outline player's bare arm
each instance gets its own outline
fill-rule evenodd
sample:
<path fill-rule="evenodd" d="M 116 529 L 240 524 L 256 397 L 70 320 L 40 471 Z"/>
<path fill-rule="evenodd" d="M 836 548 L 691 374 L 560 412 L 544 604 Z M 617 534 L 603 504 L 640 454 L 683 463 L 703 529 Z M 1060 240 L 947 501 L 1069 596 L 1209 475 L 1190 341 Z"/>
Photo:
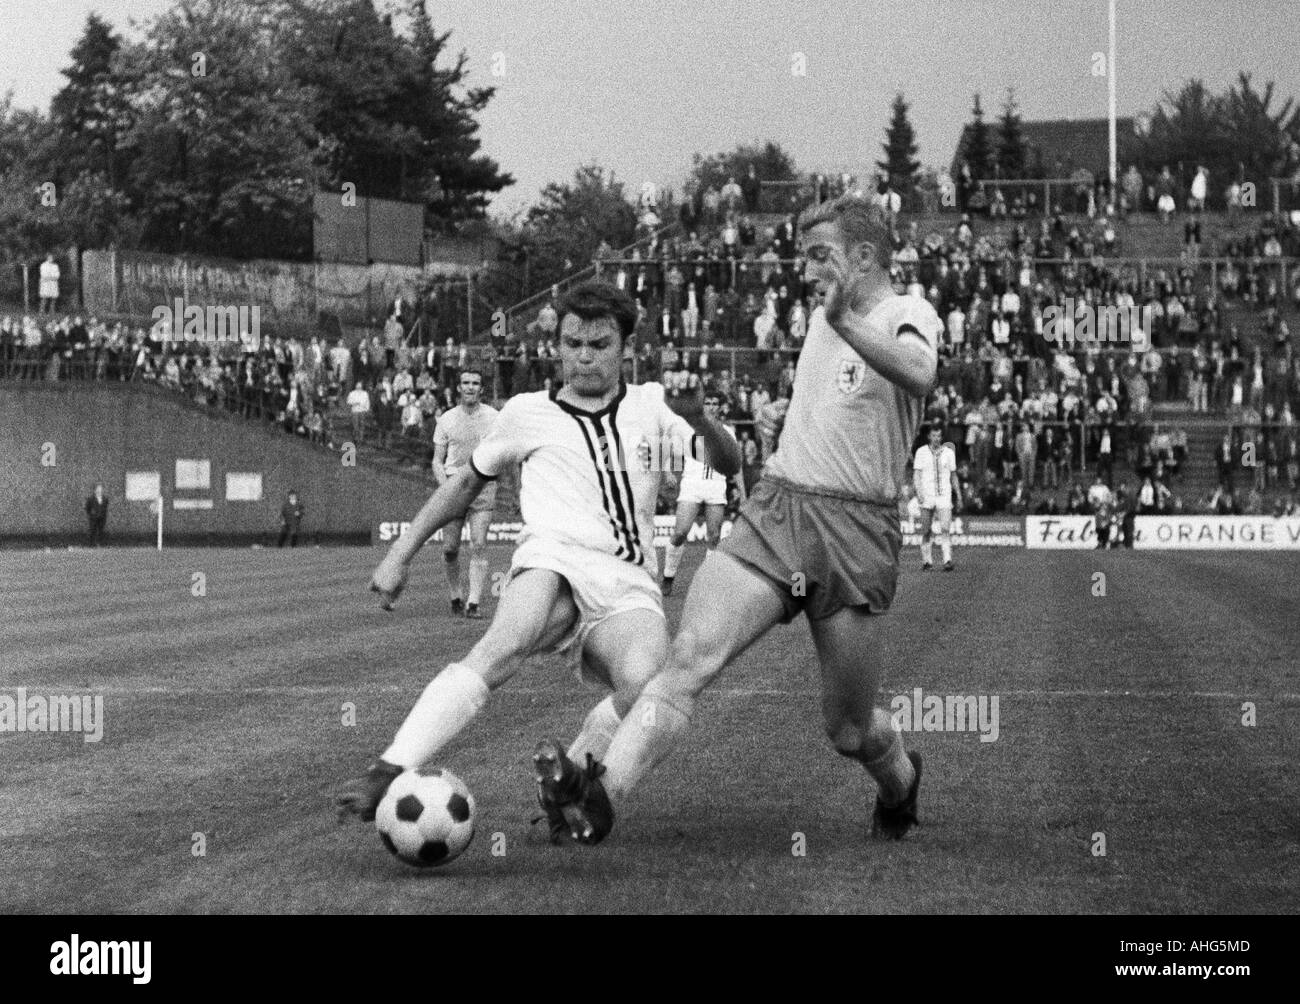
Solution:
<path fill-rule="evenodd" d="M 918 334 L 910 335 L 905 331 L 900 337 L 868 319 L 868 313 L 892 291 L 889 286 L 877 284 L 859 270 L 851 270 L 845 256 L 834 247 L 826 248 L 826 267 L 838 276 L 831 281 L 825 304 L 827 320 L 839 335 L 874 369 L 887 379 L 914 396 L 923 397 L 933 389 L 937 378 L 937 356 Z"/>
<path fill-rule="evenodd" d="M 442 487 L 448 480 L 445 467 L 449 444 L 445 442 L 436 443 L 432 466 L 432 471 L 437 487 Z"/>
<path fill-rule="evenodd" d="M 899 334 L 884 329 L 867 318 L 872 309 L 892 294 L 888 271 L 882 264 L 878 249 L 870 243 L 862 242 L 851 248 L 846 247 L 840 227 L 824 221 L 814 225 L 804 237 L 804 251 L 807 257 L 806 273 L 823 291 L 825 318 L 840 336 L 878 373 L 913 396 L 923 397 L 933 389 L 937 376 L 937 357 L 920 335 Z"/>
<path fill-rule="evenodd" d="M 470 504 L 488 482 L 470 466 L 466 466 L 436 490 L 413 520 L 408 530 L 395 541 L 372 575 L 370 589 L 380 594 L 381 606 L 389 611 L 403 589 L 409 574 L 410 562 L 429 538 L 449 521 L 464 516 Z"/>

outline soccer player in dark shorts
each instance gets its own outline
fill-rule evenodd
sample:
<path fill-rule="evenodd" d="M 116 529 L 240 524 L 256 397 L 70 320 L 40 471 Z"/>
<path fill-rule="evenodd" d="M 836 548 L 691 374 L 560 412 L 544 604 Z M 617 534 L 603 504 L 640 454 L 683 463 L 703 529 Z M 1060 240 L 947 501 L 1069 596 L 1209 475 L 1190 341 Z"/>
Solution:
<path fill-rule="evenodd" d="M 811 319 L 779 445 L 728 538 L 706 560 L 691 582 L 680 627 L 662 671 L 648 683 L 624 719 L 595 775 L 572 764 L 560 764 L 574 778 L 567 790 L 606 793 L 616 808 L 652 767 L 670 755 L 692 716 L 698 696 L 728 664 L 775 625 L 806 614 L 821 668 L 823 726 L 836 752 L 861 763 L 878 786 L 871 831 L 881 838 L 900 839 L 916 821 L 921 764 L 919 754 L 906 754 L 889 712 L 877 703 L 882 672 L 879 633 L 896 588 L 901 544 L 898 507 L 925 397 L 935 383 L 941 319 L 924 299 L 894 294 L 890 279 L 890 230 L 879 206 L 848 194 L 808 210 L 800 224 L 806 272 L 825 298 Z M 584 843 L 597 843 L 613 825 L 612 813 L 601 812 L 605 826 L 575 826 L 570 835 Z M 552 758 L 561 747 L 552 739 L 538 746 L 539 755 Z M 569 817 L 582 818 L 580 804 L 565 806 Z"/>

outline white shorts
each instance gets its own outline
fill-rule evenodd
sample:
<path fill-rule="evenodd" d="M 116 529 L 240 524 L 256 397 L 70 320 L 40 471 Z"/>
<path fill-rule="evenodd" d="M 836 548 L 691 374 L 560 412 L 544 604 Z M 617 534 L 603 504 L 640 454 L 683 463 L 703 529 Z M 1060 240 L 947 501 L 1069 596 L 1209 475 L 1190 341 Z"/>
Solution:
<path fill-rule="evenodd" d="M 946 506 L 921 506 L 921 532 L 926 533 L 936 528 L 941 532 L 947 532 L 950 526 L 952 518 L 952 508 L 950 504 Z"/>
<path fill-rule="evenodd" d="M 682 478 L 678 498 L 679 503 L 683 502 L 710 505 L 726 505 L 727 499 L 727 487 L 725 479 L 719 478 Z"/>
<path fill-rule="evenodd" d="M 655 580 L 657 562 L 653 548 L 647 550 L 647 565 L 638 566 L 611 555 L 588 548 L 535 536 L 525 536 L 515 550 L 507 582 L 525 570 L 535 568 L 551 570 L 564 578 L 569 584 L 578 612 L 573 628 L 548 650 L 566 657 L 574 667 L 580 678 L 608 685 L 609 681 L 584 659 L 585 642 L 591 630 L 608 617 L 633 610 L 648 610 L 663 618 L 662 594 Z"/>

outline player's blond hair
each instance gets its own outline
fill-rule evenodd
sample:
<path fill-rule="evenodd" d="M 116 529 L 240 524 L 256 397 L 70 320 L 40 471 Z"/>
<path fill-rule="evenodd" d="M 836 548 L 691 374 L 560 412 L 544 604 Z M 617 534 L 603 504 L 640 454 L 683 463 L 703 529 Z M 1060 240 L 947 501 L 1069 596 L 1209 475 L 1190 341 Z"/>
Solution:
<path fill-rule="evenodd" d="M 883 208 L 875 202 L 858 195 L 846 194 L 805 210 L 799 218 L 799 230 L 805 231 L 816 225 L 827 222 L 838 224 L 847 246 L 851 248 L 863 243 L 870 243 L 875 249 L 875 263 L 887 272 L 892 262 L 892 254 L 889 223 Z"/>

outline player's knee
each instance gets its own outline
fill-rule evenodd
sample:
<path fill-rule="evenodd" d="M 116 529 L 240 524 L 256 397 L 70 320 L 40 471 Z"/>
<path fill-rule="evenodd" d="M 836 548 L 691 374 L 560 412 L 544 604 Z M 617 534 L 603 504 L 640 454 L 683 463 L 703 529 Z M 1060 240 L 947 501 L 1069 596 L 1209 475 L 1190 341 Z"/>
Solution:
<path fill-rule="evenodd" d="M 484 677 L 490 687 L 496 688 L 509 677 L 520 662 L 529 653 L 530 643 L 516 632 L 490 628 L 462 661 Z"/>
<path fill-rule="evenodd" d="M 668 706 L 675 709 L 686 718 L 693 717 L 696 699 L 703 684 L 691 674 L 671 671 L 656 674 L 641 690 L 639 699 L 655 704 Z"/>
<path fill-rule="evenodd" d="M 876 706 L 864 720 L 860 713 L 856 713 L 844 708 L 830 706 L 823 708 L 824 722 L 826 734 L 836 751 L 842 755 L 859 759 L 874 759 L 886 753 L 893 742 L 895 730 L 893 718 L 888 711 Z"/>
<path fill-rule="evenodd" d="M 681 631 L 674 640 L 671 648 L 665 674 L 678 688 L 689 692 L 692 697 L 701 692 L 723 667 L 715 646 L 705 636 L 693 629 L 688 628 Z"/>
<path fill-rule="evenodd" d="M 848 757 L 859 757 L 864 743 L 864 731 L 857 724 L 838 715 L 828 715 L 824 722 L 825 732 L 833 747 L 840 755 Z"/>

